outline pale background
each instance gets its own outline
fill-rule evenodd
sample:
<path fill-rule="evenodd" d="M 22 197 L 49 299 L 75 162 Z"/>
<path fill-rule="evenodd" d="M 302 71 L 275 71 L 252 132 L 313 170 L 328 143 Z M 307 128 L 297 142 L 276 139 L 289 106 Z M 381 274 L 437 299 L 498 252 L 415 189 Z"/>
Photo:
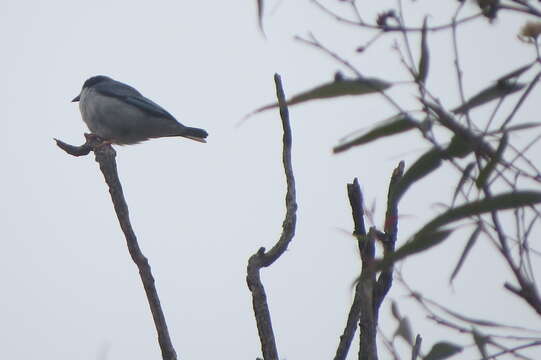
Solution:
<path fill-rule="evenodd" d="M 87 77 L 103 73 L 133 86 L 177 116 L 183 124 L 205 128 L 210 134 L 207 145 L 180 139 L 161 139 L 134 146 L 117 148 L 119 173 L 142 250 L 150 260 L 172 338 L 180 359 L 253 359 L 261 353 L 244 273 L 248 257 L 261 246 L 271 247 L 281 233 L 285 184 L 281 162 L 281 128 L 277 111 L 269 111 L 235 127 L 244 114 L 275 99 L 272 75 L 280 72 L 288 96 L 331 80 L 339 64 L 291 38 L 312 31 L 326 44 L 353 62 L 364 74 L 392 81 L 408 79 L 391 47 L 391 38 L 381 41 L 362 56 L 352 50 L 367 41 L 373 33 L 337 24 L 307 1 L 267 1 L 266 41 L 257 29 L 255 1 L 5 1 L 0 12 L 1 66 L 0 111 L 4 133 L 0 146 L 2 166 L 0 216 L 1 253 L 0 270 L 0 359 L 160 359 L 154 328 L 137 271 L 128 254 L 104 181 L 92 156 L 74 159 L 55 147 L 53 136 L 74 144 L 82 143 L 85 129 L 76 104 L 70 103 Z M 351 285 L 360 270 L 355 242 L 347 234 L 353 228 L 344 184 L 358 176 L 368 204 L 376 200 L 376 225 L 381 225 L 389 176 L 400 159 L 408 164 L 429 147 L 414 136 L 401 136 L 336 156 L 329 151 L 341 136 L 393 114 L 388 105 L 378 95 L 299 105 L 290 109 L 294 139 L 294 160 L 299 203 L 297 235 L 282 259 L 263 272 L 281 359 L 328 359 L 334 354 L 352 296 Z M 539 328 L 538 318 L 518 299 L 501 289 L 504 281 L 511 280 L 492 248 L 480 242 L 452 288 L 447 280 L 466 240 L 467 229 L 443 245 L 405 262 L 401 269 L 414 288 L 468 315 Z M 515 39 L 523 20 L 505 15 L 492 28 L 484 20 L 465 26 L 460 34 L 467 90 L 470 95 L 492 80 L 532 59 L 533 49 Z M 435 203 L 445 201 L 459 175 L 446 170 L 421 182 L 401 201 L 400 243 L 431 216 L 441 210 Z M 428 85 L 449 107 L 458 103 L 448 35 L 430 35 L 433 63 Z M 415 305 L 403 297 L 404 290 L 397 286 L 390 293 L 424 339 L 424 351 L 440 339 L 469 344 L 471 340 L 432 326 Z M 444 23 L 457 1 L 437 1 L 430 23 Z M 538 90 L 518 115 L 525 122 L 538 121 Z M 414 105 L 414 88 L 390 91 L 407 107 Z M 378 9 L 366 2 L 366 19 L 374 20 L 377 12 L 396 3 L 382 0 Z M 395 322 L 386 314 L 380 324 L 387 334 L 394 332 Z M 419 26 L 421 14 L 411 11 L 407 19 Z M 539 165 L 539 146 L 528 155 Z M 419 1 L 416 6 L 430 6 L 429 2 Z M 388 314 L 389 300 L 382 307 Z"/>

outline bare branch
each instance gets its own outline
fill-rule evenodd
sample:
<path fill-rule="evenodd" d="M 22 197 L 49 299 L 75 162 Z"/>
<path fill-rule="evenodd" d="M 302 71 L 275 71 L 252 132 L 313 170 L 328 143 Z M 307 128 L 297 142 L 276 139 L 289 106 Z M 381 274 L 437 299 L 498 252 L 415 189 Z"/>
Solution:
<path fill-rule="evenodd" d="M 361 274 L 359 278 L 360 314 L 359 326 L 360 330 L 359 360 L 378 360 L 376 337 L 377 333 L 377 316 L 375 312 L 374 299 L 374 290 L 376 279 L 374 264 L 376 233 L 376 229 L 372 227 L 364 239 L 361 253 L 362 265 Z"/>
<path fill-rule="evenodd" d="M 349 311 L 345 328 L 339 342 L 334 359 L 337 360 L 342 360 L 346 359 L 350 347 L 354 336 L 359 318 L 361 306 L 361 282 L 356 282 L 354 299 Z M 354 228 L 353 235 L 357 237 L 360 251 L 363 251 L 363 242 L 366 236 L 366 232 L 364 220 L 364 207 L 362 194 L 357 177 L 353 182 L 347 185 L 348 197 L 352 211 L 352 215 L 354 223 Z"/>
<path fill-rule="evenodd" d="M 518 350 L 520 350 L 528 348 L 537 346 L 541 346 L 541 341 L 536 341 L 529 343 L 514 347 L 514 348 L 504 350 L 494 354 L 489 355 L 489 358 L 495 358 L 501 355 L 511 353 L 516 356 L 518 355 L 514 353 Z M 484 359 L 479 359 L 482 360 Z"/>
<path fill-rule="evenodd" d="M 503 123 L 500 128 L 500 130 L 503 130 L 513 118 L 516 113 L 537 83 L 540 77 L 541 77 L 541 73 L 540 71 L 530 83 L 511 112 L 510 114 Z"/>
<path fill-rule="evenodd" d="M 356 177 L 352 183 L 347 185 L 348 199 L 349 197 L 350 204 L 352 211 L 352 216 L 354 223 L 354 228 L 353 235 L 358 236 L 362 236 L 366 235 L 366 232 L 364 220 L 364 204 L 361 190 L 359 184 L 358 180 Z"/>
<path fill-rule="evenodd" d="M 117 154 L 110 144 L 104 142 L 97 136 L 90 134 L 85 134 L 86 139 L 86 143 L 78 147 L 56 140 L 58 146 L 69 154 L 76 156 L 87 155 L 90 151 L 94 151 L 96 161 L 99 165 L 109 189 L 114 208 L 122 230 L 125 236 L 128 249 L 132 259 L 138 268 L 139 272 L 151 311 L 158 336 L 158 340 L 162 354 L 162 359 L 167 360 L 177 360 L 177 355 L 170 338 L 165 318 L 157 292 L 154 279 L 148 260 L 141 251 L 135 234 L 132 228 L 129 217 L 129 210 L 123 194 L 122 187 L 118 175 L 115 158 Z"/>
<path fill-rule="evenodd" d="M 357 321 L 359 321 L 360 333 L 360 342 L 359 359 L 368 359 L 373 360 L 377 359 L 377 352 L 376 339 L 379 307 L 392 284 L 392 268 L 388 268 L 381 274 L 376 283 L 376 276 L 373 264 L 375 255 L 375 238 L 382 239 L 385 255 L 394 250 L 397 234 L 397 204 L 398 200 L 393 191 L 394 186 L 402 176 L 405 163 L 401 162 L 393 172 L 389 186 L 388 205 L 384 235 L 372 227 L 367 235 L 364 222 L 364 208 L 362 194 L 357 177 L 351 184 L 347 184 L 347 189 L 354 222 L 354 228 L 353 235 L 357 236 L 362 263 L 361 274 L 356 284 L 354 299 L 349 312 L 345 328 L 342 335 L 334 358 L 336 360 L 344 360 L 347 356 L 356 328 Z"/>
<path fill-rule="evenodd" d="M 355 289 L 354 299 L 349 311 L 347 320 L 345 328 L 342 335 L 340 336 L 340 340 L 333 360 L 345 360 L 354 337 L 356 331 L 357 325 L 359 318 L 361 306 L 361 298 L 360 294 L 361 288 L 361 283 L 357 282 Z"/>
<path fill-rule="evenodd" d="M 260 272 L 261 268 L 270 266 L 273 263 L 285 252 L 295 233 L 297 204 L 296 199 L 295 181 L 293 171 L 291 158 L 292 140 L 292 136 L 287 105 L 281 82 L 280 76 L 276 73 L 274 77 L 282 122 L 283 132 L 283 150 L 282 159 L 287 182 L 286 205 L 286 212 L 282 227 L 283 229 L 279 241 L 266 253 L 264 247 L 260 248 L 257 253 L 251 256 L 248 261 L 247 272 L 247 285 L 252 294 L 252 302 L 262 349 L 263 357 L 266 360 L 278 360 L 278 354 L 265 290 L 260 278 Z"/>
<path fill-rule="evenodd" d="M 93 149 L 93 147 L 100 143 L 102 141 L 98 137 L 92 134 L 84 134 L 86 141 L 83 145 L 79 146 L 74 146 L 57 139 L 54 139 L 58 147 L 59 147 L 67 153 L 73 156 L 84 156 L 89 154 Z"/>

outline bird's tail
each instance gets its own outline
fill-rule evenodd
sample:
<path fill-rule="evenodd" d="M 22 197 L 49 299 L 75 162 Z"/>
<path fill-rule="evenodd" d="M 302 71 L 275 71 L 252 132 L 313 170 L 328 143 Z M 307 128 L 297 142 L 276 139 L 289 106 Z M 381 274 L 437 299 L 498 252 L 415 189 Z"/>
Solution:
<path fill-rule="evenodd" d="M 185 127 L 182 132 L 178 135 L 180 136 L 194 140 L 199 142 L 206 143 L 206 139 L 208 135 L 208 133 L 204 130 L 199 128 L 189 127 Z"/>

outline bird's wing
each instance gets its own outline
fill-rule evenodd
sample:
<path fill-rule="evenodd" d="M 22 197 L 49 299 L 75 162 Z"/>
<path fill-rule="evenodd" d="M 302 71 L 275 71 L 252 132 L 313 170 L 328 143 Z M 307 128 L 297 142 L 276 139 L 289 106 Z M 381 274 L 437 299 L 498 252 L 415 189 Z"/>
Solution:
<path fill-rule="evenodd" d="M 104 95 L 117 98 L 149 114 L 176 120 L 172 115 L 159 105 L 144 96 L 134 88 L 130 86 L 117 81 L 109 81 L 111 82 L 100 83 L 95 86 L 95 90 Z"/>

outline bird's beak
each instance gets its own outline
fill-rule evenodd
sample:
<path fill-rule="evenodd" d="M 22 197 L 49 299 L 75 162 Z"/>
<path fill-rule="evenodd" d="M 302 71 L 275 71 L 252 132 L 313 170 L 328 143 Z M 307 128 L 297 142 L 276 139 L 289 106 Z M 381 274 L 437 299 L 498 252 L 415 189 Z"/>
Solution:
<path fill-rule="evenodd" d="M 78 102 L 80 99 L 80 95 L 78 95 L 70 102 Z"/>

